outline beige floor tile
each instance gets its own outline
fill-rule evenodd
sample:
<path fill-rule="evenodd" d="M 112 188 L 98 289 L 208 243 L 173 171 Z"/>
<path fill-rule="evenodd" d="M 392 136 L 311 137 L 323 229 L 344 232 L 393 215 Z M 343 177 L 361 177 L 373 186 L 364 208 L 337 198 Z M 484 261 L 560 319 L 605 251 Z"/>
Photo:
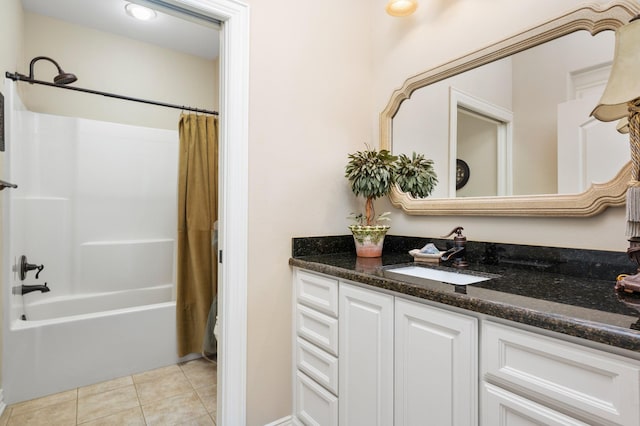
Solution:
<path fill-rule="evenodd" d="M 153 381 L 145 381 L 141 383 L 136 383 L 136 387 L 141 404 L 144 405 L 153 402 L 189 392 L 193 390 L 192 386 L 180 369 L 173 372 L 162 376 Z"/>
<path fill-rule="evenodd" d="M 196 393 L 193 391 L 185 394 L 179 395 L 142 406 L 143 411 L 147 425 L 152 426 L 159 425 L 163 426 L 189 424 L 188 421 L 193 421 L 207 415 L 207 411 L 200 401 Z"/>
<path fill-rule="evenodd" d="M 171 365 L 169 366 L 160 368 L 152 370 L 138 374 L 132 376 L 134 383 L 141 383 L 156 380 L 163 377 L 167 375 L 175 374 L 178 371 L 182 371 L 178 365 Z"/>
<path fill-rule="evenodd" d="M 208 414 L 215 414 L 217 410 L 217 386 L 212 386 L 204 387 L 196 389 L 196 391 L 201 401 L 207 410 Z"/>
<path fill-rule="evenodd" d="M 129 409 L 114 414 L 81 424 L 81 426 L 145 426 L 144 418 L 142 413 L 141 406 Z"/>
<path fill-rule="evenodd" d="M 192 384 L 194 388 L 209 386 L 217 383 L 217 369 L 216 365 L 204 359 L 200 358 L 180 365 L 180 367 L 189 380 Z"/>
<path fill-rule="evenodd" d="M 215 426 L 215 422 L 213 420 L 209 415 L 205 415 L 192 420 L 188 420 L 184 422 L 180 422 L 175 425 L 179 426 Z"/>
<path fill-rule="evenodd" d="M 41 409 L 49 406 L 56 405 L 72 400 L 76 402 L 77 396 L 77 389 L 67 391 L 31 400 L 12 405 L 12 416 L 19 415 L 32 411 Z"/>
<path fill-rule="evenodd" d="M 78 391 L 78 398 L 91 395 L 119 388 L 125 386 L 134 384 L 131 376 L 126 376 L 124 377 L 115 379 L 79 388 Z"/>
<path fill-rule="evenodd" d="M 8 422 L 10 415 L 12 411 L 12 407 L 7 406 L 0 417 L 0 426 L 6 426 Z"/>
<path fill-rule="evenodd" d="M 139 403 L 135 387 L 130 385 L 104 392 L 83 397 L 78 399 L 78 423 L 83 423 L 120 412 L 131 408 L 138 407 Z"/>
<path fill-rule="evenodd" d="M 57 404 L 38 409 L 25 412 L 17 415 L 13 411 L 6 426 L 49 426 L 53 425 L 58 426 L 76 426 L 76 401 L 74 400 L 62 402 Z"/>

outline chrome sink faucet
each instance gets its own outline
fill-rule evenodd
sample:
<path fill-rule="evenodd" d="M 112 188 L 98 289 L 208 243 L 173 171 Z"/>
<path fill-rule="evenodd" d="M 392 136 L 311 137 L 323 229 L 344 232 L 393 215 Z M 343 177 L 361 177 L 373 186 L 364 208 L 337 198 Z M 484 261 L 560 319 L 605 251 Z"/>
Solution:
<path fill-rule="evenodd" d="M 448 234 L 440 238 L 447 238 L 455 233 L 453 240 L 455 245 L 450 249 L 449 249 L 442 255 L 441 260 L 446 262 L 447 261 L 452 260 L 452 266 L 454 267 L 461 268 L 468 267 L 468 263 L 465 259 L 466 249 L 466 245 L 467 239 L 462 233 L 463 227 L 458 226 Z"/>

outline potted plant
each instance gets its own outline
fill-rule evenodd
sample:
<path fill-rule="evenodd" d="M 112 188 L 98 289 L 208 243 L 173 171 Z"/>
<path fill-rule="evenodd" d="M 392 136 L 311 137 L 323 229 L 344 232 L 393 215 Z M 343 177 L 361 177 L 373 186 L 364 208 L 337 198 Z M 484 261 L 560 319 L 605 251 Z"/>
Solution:
<path fill-rule="evenodd" d="M 414 153 L 411 159 L 403 154 L 394 157 L 388 150 L 378 150 L 368 148 L 348 155 L 349 160 L 345 170 L 345 177 L 349 180 L 352 190 L 356 196 L 362 196 L 366 198 L 364 214 L 352 214 L 351 217 L 356 223 L 349 226 L 353 234 L 357 255 L 361 257 L 381 257 L 384 238 L 390 227 L 379 222 L 390 220 L 388 211 L 376 217 L 373 201 L 388 194 L 394 184 L 398 184 L 400 189 L 417 197 L 425 197 L 429 195 L 437 182 L 436 174 L 433 168 L 433 161 L 425 159 L 423 155 Z"/>

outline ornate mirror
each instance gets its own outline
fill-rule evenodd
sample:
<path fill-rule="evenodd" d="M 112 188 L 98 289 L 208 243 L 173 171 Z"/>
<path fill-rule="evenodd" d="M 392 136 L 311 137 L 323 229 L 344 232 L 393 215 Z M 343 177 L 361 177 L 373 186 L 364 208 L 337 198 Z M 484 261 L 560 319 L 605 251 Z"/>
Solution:
<path fill-rule="evenodd" d="M 394 188 L 390 196 L 391 202 L 409 214 L 440 215 L 551 216 L 588 216 L 598 214 L 607 207 L 624 205 L 626 188 L 630 173 L 628 136 L 616 132 L 614 123 L 602 123 L 589 116 L 606 85 L 613 56 L 615 31 L 640 12 L 637 3 L 622 0 L 604 6 L 588 5 L 497 43 L 407 79 L 401 88 L 394 91 L 388 104 L 380 116 L 380 146 L 397 154 L 419 152 L 434 161 L 440 183 L 429 198 L 417 199 Z"/>

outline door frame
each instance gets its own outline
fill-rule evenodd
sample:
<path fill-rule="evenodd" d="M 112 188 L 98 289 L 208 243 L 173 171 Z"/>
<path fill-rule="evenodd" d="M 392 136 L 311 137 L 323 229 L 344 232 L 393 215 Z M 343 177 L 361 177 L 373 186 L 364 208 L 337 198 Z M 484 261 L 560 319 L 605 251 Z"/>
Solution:
<path fill-rule="evenodd" d="M 458 109 L 461 107 L 488 119 L 495 123 L 497 127 L 497 188 L 499 196 L 512 195 L 513 191 L 512 165 L 513 139 L 513 113 L 502 107 L 450 86 L 449 135 L 449 197 L 456 198 L 456 184 L 457 134 L 457 119 Z"/>
<path fill-rule="evenodd" d="M 219 247 L 218 288 L 220 335 L 218 356 L 217 424 L 228 425 L 242 425 L 246 423 L 247 298 L 248 242 L 248 98 L 249 76 L 249 6 L 240 1 L 234 0 L 166 0 L 181 8 L 194 10 L 221 21 L 220 47 L 219 184 Z"/>

